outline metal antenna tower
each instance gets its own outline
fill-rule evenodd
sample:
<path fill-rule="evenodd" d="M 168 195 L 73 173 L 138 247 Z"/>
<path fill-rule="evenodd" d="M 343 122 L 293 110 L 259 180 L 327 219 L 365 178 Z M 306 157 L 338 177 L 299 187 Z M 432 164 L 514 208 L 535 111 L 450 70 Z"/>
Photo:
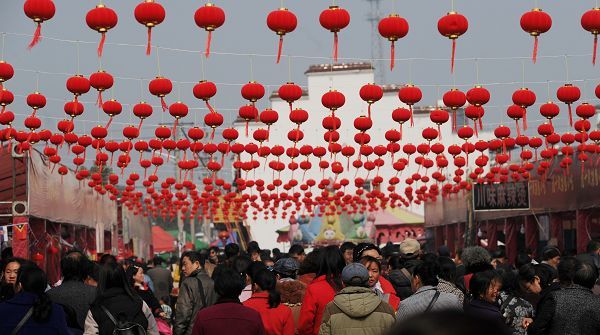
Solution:
<path fill-rule="evenodd" d="M 382 18 L 380 8 L 382 0 L 366 0 L 370 5 L 370 12 L 367 16 L 367 21 L 369 21 L 371 25 L 371 57 L 375 71 L 375 81 L 379 84 L 385 84 L 385 68 L 384 61 L 380 60 L 383 58 L 383 41 L 378 32 L 378 26 L 379 22 Z"/>

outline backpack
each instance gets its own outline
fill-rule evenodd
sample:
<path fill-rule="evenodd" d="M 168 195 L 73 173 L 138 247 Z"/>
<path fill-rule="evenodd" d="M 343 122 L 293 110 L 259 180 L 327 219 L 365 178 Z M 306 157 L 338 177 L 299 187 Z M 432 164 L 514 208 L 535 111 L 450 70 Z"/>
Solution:
<path fill-rule="evenodd" d="M 100 308 L 101 307 L 104 312 L 113 323 L 115 327 L 112 334 L 115 335 L 146 335 L 146 330 L 140 325 L 136 323 L 127 321 L 117 321 L 107 308 L 101 304 Z"/>

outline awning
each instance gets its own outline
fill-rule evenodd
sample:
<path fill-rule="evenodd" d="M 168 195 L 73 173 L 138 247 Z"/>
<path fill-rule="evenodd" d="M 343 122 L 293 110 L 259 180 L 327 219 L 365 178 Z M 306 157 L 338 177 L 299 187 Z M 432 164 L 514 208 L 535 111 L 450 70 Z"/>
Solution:
<path fill-rule="evenodd" d="M 171 234 L 167 233 L 164 229 L 159 226 L 152 226 L 152 237 L 154 252 L 158 253 L 165 252 L 170 252 L 175 250 L 175 238 Z"/>
<path fill-rule="evenodd" d="M 376 226 L 387 225 L 409 225 L 424 224 L 424 217 L 415 213 L 409 211 L 402 208 L 396 207 L 394 208 L 388 207 L 383 211 L 376 212 L 375 223 Z"/>

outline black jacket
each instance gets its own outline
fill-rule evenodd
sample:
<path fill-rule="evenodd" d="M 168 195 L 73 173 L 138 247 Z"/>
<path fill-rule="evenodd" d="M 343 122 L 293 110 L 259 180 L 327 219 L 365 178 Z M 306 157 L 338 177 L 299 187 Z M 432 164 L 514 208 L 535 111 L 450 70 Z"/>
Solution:
<path fill-rule="evenodd" d="M 90 309 L 92 315 L 98 326 L 99 331 L 99 335 L 112 335 L 115 327 L 113 323 L 100 306 L 105 306 L 117 320 L 121 320 L 140 324 L 144 329 L 148 329 L 148 320 L 142 310 L 143 300 L 137 296 L 133 299 L 121 288 L 110 288 L 93 303 Z"/>
<path fill-rule="evenodd" d="M 501 313 L 499 306 L 479 299 L 472 299 L 469 304 L 465 306 L 465 312 L 466 314 L 482 318 L 492 322 L 500 323 L 504 324 L 504 319 Z"/>
<path fill-rule="evenodd" d="M 71 308 L 76 314 L 78 323 L 81 329 L 83 329 L 87 313 L 96 296 L 96 288 L 85 284 L 80 281 L 64 281 L 60 286 L 50 289 L 47 294 L 53 302 Z"/>
<path fill-rule="evenodd" d="M 579 285 L 575 285 L 551 292 L 545 301 L 540 307 L 533 324 L 528 327 L 528 334 L 533 335 L 540 335 L 544 334 L 553 335 L 565 334 L 574 335 L 583 335 L 600 334 L 600 297 L 593 295 L 592 291 Z"/>

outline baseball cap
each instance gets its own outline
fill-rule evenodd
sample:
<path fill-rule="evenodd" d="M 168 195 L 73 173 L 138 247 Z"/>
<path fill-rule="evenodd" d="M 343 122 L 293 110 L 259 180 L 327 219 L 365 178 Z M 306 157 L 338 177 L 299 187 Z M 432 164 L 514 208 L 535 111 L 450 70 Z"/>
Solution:
<path fill-rule="evenodd" d="M 292 258 L 283 258 L 278 260 L 275 264 L 273 268 L 274 271 L 284 275 L 288 275 L 289 276 L 294 275 L 299 268 L 299 264 L 298 261 Z"/>
<path fill-rule="evenodd" d="M 406 255 L 411 255 L 415 254 L 419 252 L 421 248 L 420 244 L 417 240 L 410 238 L 406 238 L 400 245 L 400 250 L 401 254 Z"/>
<path fill-rule="evenodd" d="M 343 282 L 347 285 L 352 286 L 362 286 L 368 282 L 369 278 L 369 272 L 367 268 L 363 265 L 359 263 L 351 263 L 346 265 L 342 271 L 341 278 Z"/>

